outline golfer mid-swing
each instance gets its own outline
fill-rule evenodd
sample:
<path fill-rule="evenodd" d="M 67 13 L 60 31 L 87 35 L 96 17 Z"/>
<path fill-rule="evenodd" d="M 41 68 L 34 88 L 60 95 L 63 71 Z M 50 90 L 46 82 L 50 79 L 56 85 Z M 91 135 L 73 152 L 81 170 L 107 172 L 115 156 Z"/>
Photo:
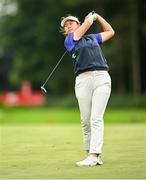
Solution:
<path fill-rule="evenodd" d="M 63 32 L 66 37 L 64 43 L 65 47 L 70 55 L 71 55 L 74 66 L 74 70 L 76 78 L 75 81 L 75 93 L 78 101 L 81 117 L 81 122 L 83 133 L 84 148 L 88 155 L 86 159 L 75 163 L 79 166 L 93 166 L 102 164 L 101 157 L 103 143 L 104 131 L 104 122 L 103 118 L 107 103 L 110 95 L 111 89 L 111 79 L 108 73 L 108 66 L 105 58 L 99 45 L 113 37 L 114 31 L 110 24 L 102 17 L 96 13 L 91 13 L 87 16 L 86 16 L 84 21 L 81 25 L 78 18 L 70 15 L 65 17 L 61 19 L 61 25 Z M 100 33 L 88 34 L 84 35 L 92 25 L 94 21 L 98 21 L 104 31 Z"/>

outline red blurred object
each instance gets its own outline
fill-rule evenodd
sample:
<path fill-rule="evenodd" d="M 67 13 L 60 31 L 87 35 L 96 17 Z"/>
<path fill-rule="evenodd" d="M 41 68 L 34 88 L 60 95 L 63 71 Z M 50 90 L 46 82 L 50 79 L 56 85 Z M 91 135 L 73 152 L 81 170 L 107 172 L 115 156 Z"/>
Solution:
<path fill-rule="evenodd" d="M 21 90 L 20 92 L 4 92 L 1 94 L 2 104 L 6 105 L 10 105 L 19 106 L 17 105 L 26 106 L 40 106 L 44 104 L 46 99 L 46 97 L 40 92 L 42 91 L 32 91 L 32 88 L 30 82 L 26 81 L 25 81 L 22 83 Z"/>

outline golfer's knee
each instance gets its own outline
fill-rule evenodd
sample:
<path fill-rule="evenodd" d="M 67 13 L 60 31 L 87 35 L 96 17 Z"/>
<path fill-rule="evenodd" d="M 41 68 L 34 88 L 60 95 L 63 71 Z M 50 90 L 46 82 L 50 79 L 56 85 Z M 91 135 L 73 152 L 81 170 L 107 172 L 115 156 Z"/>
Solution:
<path fill-rule="evenodd" d="M 97 116 L 99 117 L 94 118 L 96 117 L 91 118 L 91 126 L 97 126 L 104 123 L 102 122 L 104 121 L 102 116 Z"/>
<path fill-rule="evenodd" d="M 82 127 L 84 131 L 89 131 L 90 129 L 90 121 L 87 119 L 82 119 L 81 122 Z"/>

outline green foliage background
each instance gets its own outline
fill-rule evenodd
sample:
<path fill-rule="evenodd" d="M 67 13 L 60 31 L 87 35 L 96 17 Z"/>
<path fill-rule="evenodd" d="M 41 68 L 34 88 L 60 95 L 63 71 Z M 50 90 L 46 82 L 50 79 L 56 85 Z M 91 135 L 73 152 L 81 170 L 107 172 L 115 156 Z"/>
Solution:
<path fill-rule="evenodd" d="M 144 57 L 146 30 L 145 15 L 144 15 L 146 4 L 145 0 L 122 0 L 124 1 L 116 0 L 60 0 L 62 1 L 54 0 L 1 0 L 0 3 L 3 3 L 3 9 L 9 5 L 15 4 L 17 8 L 16 13 L 1 15 L 0 18 L 0 68 L 1 83 L 0 90 L 18 90 L 24 80 L 28 80 L 32 83 L 34 90 L 39 89 L 40 86 L 44 81 L 65 50 L 63 46 L 64 37 L 59 33 L 60 23 L 60 18 L 69 13 L 78 16 L 82 22 L 87 13 L 93 10 L 100 14 L 111 23 L 116 33 L 115 37 L 108 42 L 102 45 L 102 47 L 110 67 L 110 73 L 112 77 L 113 85 L 113 92 L 123 94 L 144 94 L 146 89 L 144 77 L 146 76 L 144 69 L 145 64 Z M 74 76 L 71 58 L 67 55 L 66 55 L 52 78 L 47 85 L 47 89 L 51 95 L 67 95 L 73 93 L 74 80 Z M 99 32 L 102 31 L 97 22 L 88 32 Z M 135 63 L 134 57 L 138 55 Z"/>

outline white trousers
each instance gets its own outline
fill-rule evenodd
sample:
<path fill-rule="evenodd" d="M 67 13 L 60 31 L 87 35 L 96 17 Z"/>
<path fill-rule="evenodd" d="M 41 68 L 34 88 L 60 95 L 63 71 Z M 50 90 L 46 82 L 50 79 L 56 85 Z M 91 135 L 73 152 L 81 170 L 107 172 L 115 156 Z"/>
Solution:
<path fill-rule="evenodd" d="M 107 103 L 110 95 L 111 89 L 111 79 L 107 71 L 88 71 L 90 72 L 85 72 L 77 76 L 75 82 L 75 91 L 76 97 L 78 101 L 80 112 L 81 118 L 81 122 L 83 134 L 84 149 L 90 153 L 92 153 L 101 154 L 102 152 L 103 141 L 104 135 L 104 122 L 103 118 Z"/>

